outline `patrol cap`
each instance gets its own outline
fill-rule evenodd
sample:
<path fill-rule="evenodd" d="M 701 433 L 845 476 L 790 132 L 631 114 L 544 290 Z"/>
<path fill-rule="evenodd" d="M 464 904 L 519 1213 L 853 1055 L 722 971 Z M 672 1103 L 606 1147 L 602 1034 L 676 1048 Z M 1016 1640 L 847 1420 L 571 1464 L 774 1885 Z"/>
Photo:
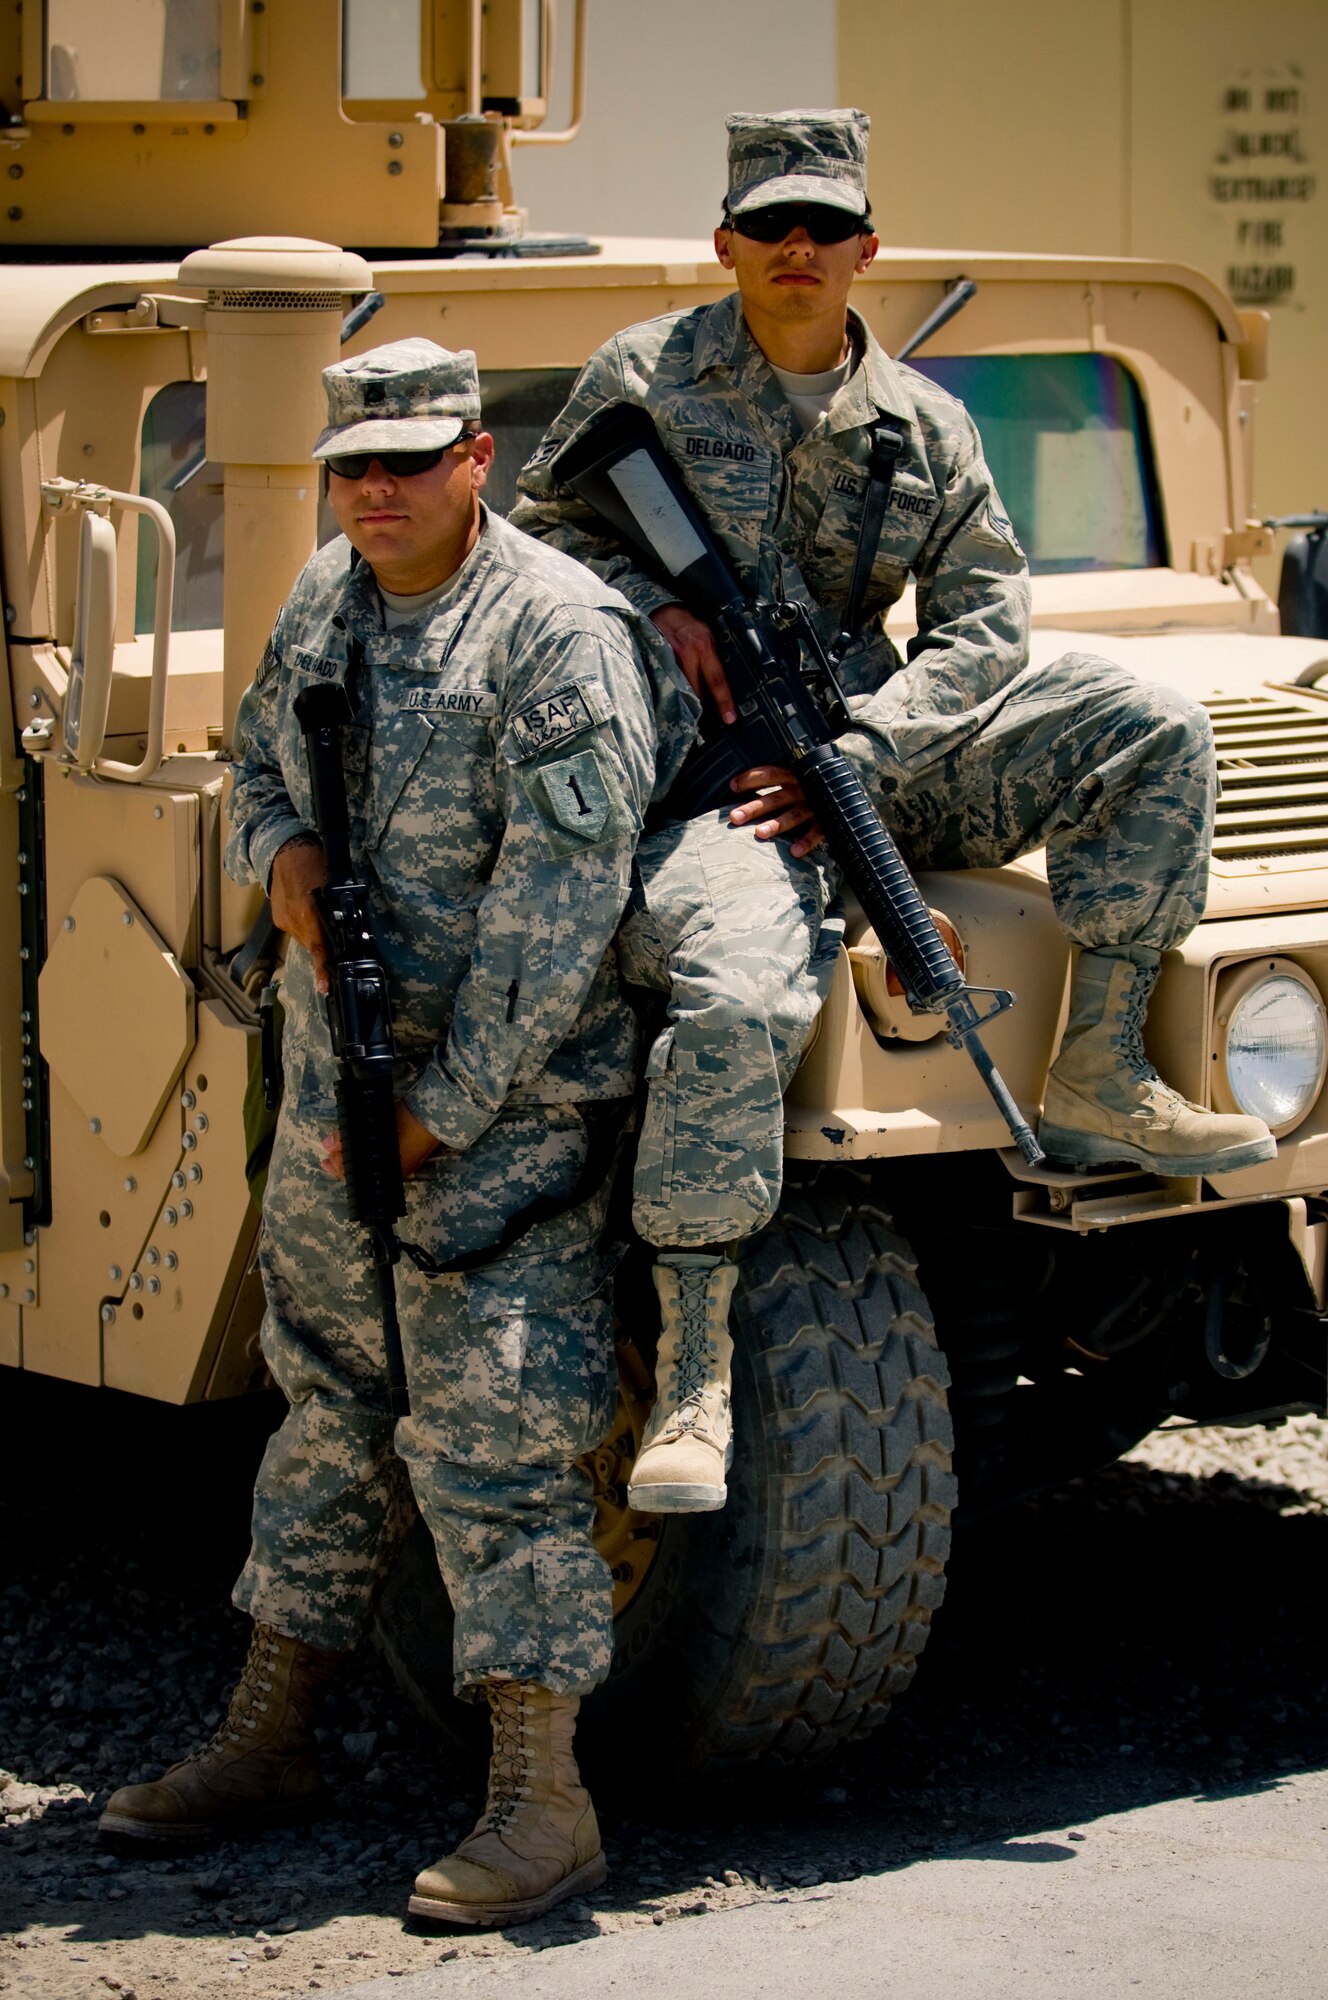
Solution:
<path fill-rule="evenodd" d="M 731 114 L 727 119 L 729 180 L 726 206 L 732 216 L 755 208 L 784 203 L 814 203 L 865 216 L 867 212 L 866 167 L 870 116 L 859 109 L 809 110 L 797 109 L 774 114 Z"/>
<path fill-rule="evenodd" d="M 414 337 L 386 344 L 325 368 L 322 377 L 328 400 L 328 421 L 312 453 L 316 460 L 343 453 L 430 450 L 455 443 L 466 423 L 479 419 L 481 409 L 476 358 L 473 350 L 450 351 L 424 338 Z"/>

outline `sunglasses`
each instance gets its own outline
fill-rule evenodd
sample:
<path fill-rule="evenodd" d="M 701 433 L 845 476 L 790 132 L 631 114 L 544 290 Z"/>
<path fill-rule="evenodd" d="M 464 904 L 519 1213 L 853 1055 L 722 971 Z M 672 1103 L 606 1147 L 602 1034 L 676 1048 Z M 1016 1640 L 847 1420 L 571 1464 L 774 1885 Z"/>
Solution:
<path fill-rule="evenodd" d="M 446 446 L 428 450 L 406 451 L 382 451 L 329 455 L 323 461 L 331 472 L 342 478 L 357 480 L 363 478 L 372 464 L 376 462 L 393 478 L 409 478 L 428 472 L 438 465 L 453 447 Z M 463 435 L 456 443 L 466 441 Z"/>
<path fill-rule="evenodd" d="M 853 215 L 841 209 L 821 204 L 783 203 L 754 209 L 735 217 L 726 217 L 727 226 L 747 238 L 766 244 L 781 243 L 795 228 L 802 227 L 818 246 L 837 244 L 870 232 L 871 224 L 867 215 Z"/>

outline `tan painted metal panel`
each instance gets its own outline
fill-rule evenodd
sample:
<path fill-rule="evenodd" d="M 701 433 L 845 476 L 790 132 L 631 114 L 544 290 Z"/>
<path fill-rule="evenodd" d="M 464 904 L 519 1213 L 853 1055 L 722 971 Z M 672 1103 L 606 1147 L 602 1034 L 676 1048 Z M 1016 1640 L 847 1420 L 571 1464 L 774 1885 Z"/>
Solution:
<path fill-rule="evenodd" d="M 48 915 L 52 940 L 84 881 L 93 875 L 108 875 L 121 884 L 183 967 L 191 968 L 197 964 L 199 925 L 198 799 L 192 792 L 172 792 L 161 786 L 129 786 L 48 769 L 46 804 Z"/>
<path fill-rule="evenodd" d="M 0 1366 L 17 1367 L 22 1366 L 22 1341 L 21 1337 L 22 1309 L 17 1305 L 6 1301 L 0 1304 Z"/>
<path fill-rule="evenodd" d="M 41 1295 L 38 1308 L 24 1311 L 23 1338 L 25 1368 L 91 1384 L 102 1381 L 102 1303 L 122 1289 L 123 1275 L 133 1268 L 167 1191 L 180 1154 L 181 1113 L 172 1107 L 160 1118 L 145 1151 L 128 1161 L 118 1158 L 88 1126 L 88 1120 L 55 1076 L 50 1085 L 50 1166 L 54 1205 L 51 1224 L 39 1231 Z"/>
<path fill-rule="evenodd" d="M 117 882 L 104 875 L 85 880 L 51 942 L 39 985 L 42 1054 L 109 1149 L 125 1160 L 140 1151 L 151 1133 L 194 1039 L 194 990 L 174 956 Z"/>
<path fill-rule="evenodd" d="M 138 289 L 156 290 L 174 280 L 177 266 L 173 261 L 135 265 L 131 275 L 121 263 L 74 266 L 66 264 L 6 265 L 0 293 L 0 376 L 22 376 L 39 373 L 52 344 L 68 325 L 102 306 L 125 303 Z"/>
<path fill-rule="evenodd" d="M 138 214 L 150 240 L 188 246 L 256 232 L 299 234 L 344 242 L 436 243 L 442 175 L 442 136 L 437 126 L 405 114 L 389 123 L 354 123 L 341 114 L 340 34 L 329 32 L 329 0 L 284 0 L 261 17 L 267 49 L 244 84 L 246 116 L 221 118 L 205 104 L 179 103 L 174 118 L 161 119 L 159 105 L 135 122 L 133 106 L 66 102 L 6 136 L 23 177 L 17 198 L 0 207 L 0 242 L 13 245 L 123 242 L 127 216 Z"/>
<path fill-rule="evenodd" d="M 842 954 L 818 1035 L 794 1080 L 786 1099 L 786 1149 L 791 1157 L 846 1160 L 955 1152 L 1006 1146 L 1009 1134 L 966 1054 L 941 1041 L 905 1044 L 879 1041 L 858 1005 L 846 959 Z M 1027 1111 L 1037 1109 L 1059 1026 L 1070 946 L 1052 911 L 1040 856 L 999 871 L 968 870 L 949 874 L 918 873 L 923 900 L 953 921 L 965 945 L 968 978 L 978 986 L 1007 987 L 1018 994 L 1019 1006 L 992 1024 L 983 1037 L 1011 1090 Z"/>
<path fill-rule="evenodd" d="M 259 1223 L 245 1180 L 245 1139 L 239 1115 L 258 1038 L 215 1002 L 203 1002 L 198 1011 L 198 1038 L 182 1080 L 182 1127 L 176 1126 L 179 1187 L 169 1186 L 133 1270 L 126 1270 L 103 1335 L 105 1384 L 173 1402 L 238 1393 L 251 1386 L 257 1362 L 254 1340 L 261 1311 L 261 1288 L 240 1282 L 252 1255 Z"/>

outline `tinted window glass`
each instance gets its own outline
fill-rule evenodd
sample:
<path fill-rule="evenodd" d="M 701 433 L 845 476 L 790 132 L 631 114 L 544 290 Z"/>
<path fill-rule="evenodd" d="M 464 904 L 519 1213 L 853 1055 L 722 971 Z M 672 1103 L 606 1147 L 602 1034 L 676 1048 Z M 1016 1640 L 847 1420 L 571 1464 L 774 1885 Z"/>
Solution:
<path fill-rule="evenodd" d="M 59 101 L 206 101 L 220 98 L 221 44 L 221 0 L 139 0 L 131 7 L 105 0 L 45 0 L 46 98 Z"/>
<path fill-rule="evenodd" d="M 1034 573 L 1156 567 L 1166 560 L 1145 415 L 1137 386 L 1124 365 L 1110 357 L 1088 354 L 927 358 L 911 364 L 963 402 L 977 424 L 995 483 Z"/>
<path fill-rule="evenodd" d="M 174 383 L 160 390 L 148 407 L 143 425 L 141 492 L 165 505 L 176 527 L 177 545 L 174 630 L 218 629 L 222 621 L 222 521 L 221 468 L 204 459 L 205 386 L 198 383 Z M 485 492 L 486 503 L 504 515 L 511 510 L 519 471 L 566 400 L 577 371 L 570 369 L 481 372 L 481 391 L 485 425 L 495 436 L 498 451 Z M 152 630 L 156 540 L 149 529 L 139 535 L 136 630 Z M 319 545 L 338 531 L 325 501 L 319 511 Z"/>
<path fill-rule="evenodd" d="M 498 449 L 485 491 L 485 500 L 498 512 L 508 515 L 515 501 L 517 476 L 566 402 L 579 370 L 569 369 L 480 372 L 481 396 L 485 427 L 493 433 Z"/>
<path fill-rule="evenodd" d="M 176 531 L 177 549 L 173 621 L 174 630 L 212 630 L 222 624 L 222 469 L 205 458 L 205 392 L 203 383 L 181 382 L 167 385 L 154 396 L 146 411 L 142 430 L 140 492 L 166 506 Z M 150 525 L 139 531 L 136 600 L 136 631 L 151 632 L 154 612 L 156 537 Z"/>

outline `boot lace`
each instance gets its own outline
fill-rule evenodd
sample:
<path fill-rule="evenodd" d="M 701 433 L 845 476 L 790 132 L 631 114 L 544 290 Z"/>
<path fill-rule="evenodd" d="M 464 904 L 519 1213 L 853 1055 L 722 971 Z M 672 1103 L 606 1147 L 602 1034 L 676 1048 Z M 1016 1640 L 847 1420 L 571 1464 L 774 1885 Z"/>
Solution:
<path fill-rule="evenodd" d="M 703 1271 L 685 1271 L 680 1274 L 680 1303 L 682 1326 L 674 1389 L 676 1407 L 670 1416 L 668 1429 L 675 1432 L 693 1429 L 704 1414 L 702 1400 L 710 1378 L 710 1365 L 718 1354 L 717 1344 L 709 1337 L 707 1289 L 707 1273 Z"/>
<path fill-rule="evenodd" d="M 508 1825 L 522 1803 L 531 1796 L 525 1741 L 525 1707 L 521 1682 L 513 1682 L 491 1687 L 489 1695 L 493 1724 L 493 1745 L 485 1810 L 475 1829 L 476 1834 L 488 1831 L 501 1832 Z"/>
<path fill-rule="evenodd" d="M 1120 1038 L 1121 1050 L 1132 1073 L 1143 1081 L 1158 1081 L 1157 1074 L 1147 1055 L 1143 1041 L 1144 1022 L 1153 982 L 1140 975 L 1134 979 L 1123 999 Z"/>
<path fill-rule="evenodd" d="M 264 1626 L 256 1626 L 245 1666 L 222 1723 L 199 1754 L 203 1758 L 235 1745 L 244 1746 L 259 1726 L 261 1718 L 271 1706 L 266 1698 L 274 1689 L 271 1674 L 278 1652 L 276 1635 Z"/>

